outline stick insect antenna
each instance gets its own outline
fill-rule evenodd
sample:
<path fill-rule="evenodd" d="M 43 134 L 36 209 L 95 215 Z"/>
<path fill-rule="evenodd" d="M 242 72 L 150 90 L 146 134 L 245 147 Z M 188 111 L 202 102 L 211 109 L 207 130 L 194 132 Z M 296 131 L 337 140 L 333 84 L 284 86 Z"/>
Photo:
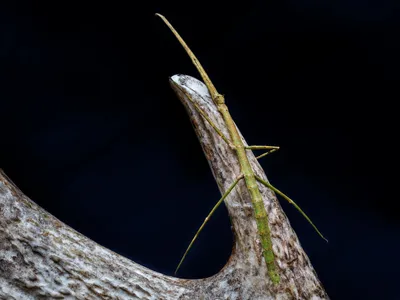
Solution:
<path fill-rule="evenodd" d="M 169 28 L 176 37 L 187 53 L 191 59 L 196 68 L 200 74 L 209 91 L 212 98 L 214 102 L 223 103 L 224 103 L 224 97 L 220 94 L 218 92 L 207 74 L 202 66 L 199 61 L 183 39 L 179 34 L 164 16 L 160 14 L 156 13 L 156 16 L 160 17 Z"/>

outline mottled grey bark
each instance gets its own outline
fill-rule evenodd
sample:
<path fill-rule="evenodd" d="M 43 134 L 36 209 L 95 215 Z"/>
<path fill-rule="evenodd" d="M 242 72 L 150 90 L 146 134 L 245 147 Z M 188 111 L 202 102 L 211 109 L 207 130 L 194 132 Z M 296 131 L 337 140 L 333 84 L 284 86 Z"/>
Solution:
<path fill-rule="evenodd" d="M 99 245 L 66 225 L 27 198 L 4 174 L 0 171 L 0 299 L 329 299 L 326 294 L 311 264 L 273 193 L 262 185 L 260 187 L 269 217 L 274 248 L 282 283 L 275 285 L 270 282 L 257 237 L 257 231 L 250 198 L 242 181 L 225 201 L 231 218 L 235 239 L 233 252 L 226 266 L 217 274 L 209 278 L 197 280 L 187 280 L 166 276 L 143 267 Z M 226 144 L 193 108 L 191 103 L 177 91 L 191 118 L 195 129 L 221 192 L 225 191 L 240 173 L 239 167 L 234 153 Z M 228 135 L 222 119 L 211 100 L 205 86 L 194 78 L 182 75 L 170 78 L 191 94 L 198 104 L 209 116 L 225 135 Z M 258 176 L 266 180 L 265 173 L 249 150 L 249 158 Z"/>

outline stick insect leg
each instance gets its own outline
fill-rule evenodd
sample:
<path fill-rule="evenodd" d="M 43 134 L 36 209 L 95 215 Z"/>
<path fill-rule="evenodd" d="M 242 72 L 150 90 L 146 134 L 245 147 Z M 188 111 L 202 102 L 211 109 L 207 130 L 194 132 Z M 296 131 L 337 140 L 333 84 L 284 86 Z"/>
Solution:
<path fill-rule="evenodd" d="M 261 159 L 261 158 L 266 156 L 267 155 L 277 151 L 279 149 L 273 149 L 271 150 L 266 152 L 258 156 L 256 156 L 256 159 Z"/>
<path fill-rule="evenodd" d="M 199 234 L 202 230 L 209 219 L 215 211 L 220 205 L 223 201 L 230 193 L 237 184 L 244 176 L 240 175 L 232 184 L 226 191 L 221 198 L 213 208 L 207 216 L 202 224 L 196 233 L 188 247 L 178 265 L 175 271 L 175 275 L 183 262 L 187 254 L 191 248 L 194 242 L 197 238 Z"/>
<path fill-rule="evenodd" d="M 259 159 L 280 149 L 280 147 L 278 146 L 246 146 L 245 149 L 252 150 L 264 150 L 262 149 L 270 150 L 256 157 L 256 159 Z"/>
<path fill-rule="evenodd" d="M 276 188 L 266 181 L 257 176 L 255 176 L 256 180 L 261 183 L 265 186 L 272 190 L 281 196 L 294 206 L 306 219 L 312 226 L 320 236 L 322 238 L 327 242 L 329 241 L 322 235 L 322 234 L 314 224 L 311 220 L 304 212 L 293 200 Z"/>

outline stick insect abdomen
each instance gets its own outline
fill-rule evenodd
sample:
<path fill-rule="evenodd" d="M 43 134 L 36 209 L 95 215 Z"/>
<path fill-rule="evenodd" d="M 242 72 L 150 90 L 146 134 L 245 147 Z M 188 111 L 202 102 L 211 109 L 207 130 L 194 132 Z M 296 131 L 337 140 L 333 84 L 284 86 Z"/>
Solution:
<path fill-rule="evenodd" d="M 257 225 L 262 251 L 267 267 L 269 276 L 274 283 L 279 283 L 280 279 L 275 262 L 275 257 L 272 248 L 272 243 L 268 217 L 258 185 L 252 168 L 247 156 L 245 147 L 227 107 L 222 99 L 222 101 L 216 103 L 219 110 L 223 117 L 227 127 L 235 150 L 237 154 L 242 173 L 244 177 L 246 185 L 250 194 L 252 202 L 255 220 Z"/>

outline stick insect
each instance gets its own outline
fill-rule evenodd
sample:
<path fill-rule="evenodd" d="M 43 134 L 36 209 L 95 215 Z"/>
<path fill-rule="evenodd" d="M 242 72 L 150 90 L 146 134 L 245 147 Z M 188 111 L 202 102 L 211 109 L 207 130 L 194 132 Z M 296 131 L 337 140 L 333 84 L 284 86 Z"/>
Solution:
<path fill-rule="evenodd" d="M 175 271 L 175 275 L 183 262 L 188 252 L 209 219 L 215 211 L 239 182 L 243 179 L 250 194 L 256 223 L 260 240 L 263 256 L 267 267 L 269 279 L 276 284 L 280 283 L 280 278 L 273 249 L 268 217 L 257 182 L 262 184 L 277 194 L 281 196 L 295 207 L 306 219 L 323 239 L 327 241 L 311 220 L 295 202 L 279 190 L 266 181 L 257 176 L 252 168 L 246 153 L 247 150 L 266 150 L 265 153 L 257 157 L 257 159 L 261 158 L 278 150 L 279 146 L 245 146 L 242 141 L 232 118 L 225 103 L 224 96 L 217 91 L 209 77 L 196 57 L 178 33 L 165 17 L 159 14 L 155 14 L 163 20 L 181 44 L 192 61 L 207 87 L 212 99 L 226 124 L 229 134 L 229 138 L 225 136 L 198 105 L 193 101 L 188 93 L 181 89 L 182 93 L 189 99 L 196 109 L 217 133 L 229 146 L 236 154 L 240 165 L 241 175 L 233 182 L 210 212 L 196 233 L 179 263 Z"/>

